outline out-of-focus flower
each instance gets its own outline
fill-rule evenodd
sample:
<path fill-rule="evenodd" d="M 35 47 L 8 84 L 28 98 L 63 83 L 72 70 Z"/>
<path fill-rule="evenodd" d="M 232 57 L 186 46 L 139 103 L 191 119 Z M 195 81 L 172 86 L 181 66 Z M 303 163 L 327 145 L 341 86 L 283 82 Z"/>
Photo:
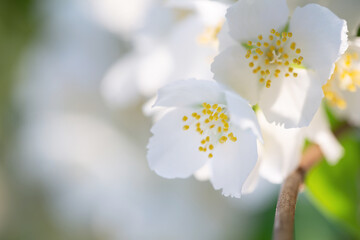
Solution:
<path fill-rule="evenodd" d="M 343 1 L 335 0 L 287 0 L 288 5 L 290 10 L 291 11 L 295 10 L 296 7 L 301 6 L 305 6 L 306 4 L 313 3 L 319 4 L 323 6 L 328 8 L 341 18 L 346 20 L 348 27 L 350 36 L 356 36 L 358 29 L 360 26 L 360 17 L 359 13 L 360 5 L 360 1 L 356 0 L 341 0 Z"/>
<path fill-rule="evenodd" d="M 259 162 L 260 162 L 258 170 L 261 176 L 274 183 L 280 183 L 291 173 L 298 167 L 301 159 L 302 152 L 306 138 L 319 145 L 327 161 L 331 164 L 335 164 L 342 157 L 343 149 L 332 133 L 322 108 L 319 108 L 310 125 L 307 127 L 295 129 L 286 129 L 280 126 L 267 122 L 261 110 L 257 113 L 259 122 L 264 139 L 264 144 L 259 146 Z"/>
<path fill-rule="evenodd" d="M 323 97 L 322 88 L 333 71 L 334 63 L 347 48 L 346 22 L 340 19 L 329 10 L 316 4 L 311 4 L 296 9 L 289 20 L 288 8 L 285 0 L 265 1 L 267 0 L 250 1 L 240 0 L 229 8 L 226 16 L 230 34 L 237 42 L 236 46 L 231 46 L 217 56 L 212 66 L 214 78 L 230 86 L 253 104 L 258 104 L 269 122 L 279 123 L 287 128 L 302 127 L 309 125 L 319 106 Z"/>
<path fill-rule="evenodd" d="M 134 0 L 130 1 L 124 0 L 92 0 L 90 1 L 95 18 L 104 26 L 112 32 L 116 33 L 121 37 L 127 39 L 132 39 L 134 36 L 136 34 L 143 29 L 147 21 L 150 16 L 156 18 L 155 12 L 160 13 L 158 12 L 164 10 L 161 6 L 162 0 Z M 170 22 L 166 19 L 167 20 L 162 22 L 158 22 L 152 27 L 159 27 Z M 167 15 L 162 14 L 158 14 L 162 17 L 164 17 Z"/>
<path fill-rule="evenodd" d="M 260 131 L 255 114 L 248 103 L 235 94 L 225 91 L 212 81 L 186 80 L 170 84 L 159 90 L 158 98 L 155 105 L 173 109 L 156 122 L 151 131 L 154 135 L 150 140 L 148 147 L 148 159 L 150 168 L 162 177 L 171 178 L 187 178 L 205 165 L 209 165 L 211 181 L 215 189 L 222 189 L 225 196 L 241 197 L 243 184 L 256 163 L 257 159 L 257 139 L 261 139 Z"/>
<path fill-rule="evenodd" d="M 210 70 L 210 66 L 215 56 L 218 52 L 218 35 L 221 30 L 226 9 L 226 5 L 217 2 L 207 1 L 195 1 L 185 2 L 181 4 L 169 2 L 168 7 L 172 12 L 172 14 L 178 16 L 180 11 L 184 13 L 182 17 L 172 23 L 172 28 L 167 32 L 155 41 L 143 41 L 142 37 L 135 41 L 134 49 L 112 66 L 104 78 L 102 85 L 102 92 L 107 102 L 118 107 L 122 107 L 127 106 L 142 96 L 149 97 L 153 97 L 158 89 L 167 83 L 173 81 L 192 77 L 200 79 L 210 79 L 213 75 Z M 123 92 L 128 88 L 133 90 L 124 94 Z"/>
<path fill-rule="evenodd" d="M 360 108 L 359 104 L 360 98 L 360 93 L 359 89 L 360 85 L 360 38 L 358 38 L 353 40 L 349 41 L 349 48 L 341 58 L 336 62 L 336 66 L 333 74 L 326 84 L 323 87 L 325 98 L 339 115 L 345 118 L 355 125 L 360 126 Z"/>
<path fill-rule="evenodd" d="M 78 0 L 52 0 L 41 6 L 45 14 L 44 28 L 22 63 L 22 73 L 16 98 L 17 108 L 21 110 L 21 125 L 18 130 L 18 145 L 14 150 L 17 157 L 12 163 L 17 165 L 16 170 L 20 171 L 19 182 L 34 182 L 41 188 L 48 211 L 63 231 L 89 229 L 95 238 L 124 239 L 220 239 L 227 231 L 232 219 L 239 216 L 226 204 L 219 204 L 223 200 L 202 184 L 166 182 L 153 174 L 145 163 L 145 146 L 149 136 L 148 129 L 151 123 L 142 116 L 140 105 L 118 113 L 118 119 L 104 107 L 98 88 L 103 73 L 115 58 L 118 52 L 118 43 L 112 36 L 100 28 L 85 9 L 89 9 L 88 1 Z"/>

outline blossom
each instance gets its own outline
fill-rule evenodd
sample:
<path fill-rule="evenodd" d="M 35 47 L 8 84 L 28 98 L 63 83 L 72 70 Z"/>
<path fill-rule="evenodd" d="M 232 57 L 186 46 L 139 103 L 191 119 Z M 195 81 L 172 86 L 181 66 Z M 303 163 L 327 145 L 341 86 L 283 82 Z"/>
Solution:
<path fill-rule="evenodd" d="M 337 163 L 339 159 L 343 156 L 344 150 L 331 131 L 330 127 L 323 108 L 319 108 L 309 127 L 290 129 L 286 129 L 273 123 L 269 123 L 265 118 L 264 114 L 258 109 L 257 116 L 260 126 L 264 142 L 263 144 L 258 143 L 258 154 L 259 158 L 257 163 L 247 179 L 243 186 L 243 193 L 250 193 L 254 191 L 258 184 L 259 178 L 261 177 L 273 183 L 280 183 L 299 166 L 304 146 L 307 139 L 319 146 L 329 164 L 333 165 Z M 206 166 L 196 173 L 196 177 L 201 180 L 208 180 L 210 176 L 210 171 Z"/>
<path fill-rule="evenodd" d="M 90 2 L 95 19 L 101 23 L 105 27 L 111 31 L 118 34 L 122 36 L 128 37 L 141 28 L 146 18 L 146 15 L 149 11 L 153 4 L 154 0 L 135 0 L 131 1 L 117 0 L 91 0 Z"/>
<path fill-rule="evenodd" d="M 308 126 L 320 105 L 323 96 L 322 87 L 330 76 L 334 68 L 334 64 L 339 57 L 347 48 L 346 22 L 340 19 L 329 10 L 316 4 L 309 4 L 301 8 L 296 8 L 290 19 L 287 6 L 285 0 L 268 1 L 264 0 L 250 1 L 241 0 L 229 7 L 226 16 L 230 36 L 237 41 L 235 45 L 229 46 L 216 57 L 212 67 L 214 78 L 230 86 L 253 105 L 258 104 L 268 121 L 280 124 L 287 128 L 301 127 Z"/>
<path fill-rule="evenodd" d="M 334 107 L 334 109 L 338 114 L 347 119 L 353 124 L 359 126 L 360 124 L 360 110 L 359 105 L 360 97 L 360 93 L 359 89 L 360 85 L 360 38 L 358 38 L 353 40 L 349 41 L 349 48 L 341 58 L 336 62 L 336 66 L 334 72 L 331 77 L 328 81 L 323 87 L 324 94 L 326 99 L 330 106 Z"/>
<path fill-rule="evenodd" d="M 159 90 L 158 96 L 155 106 L 162 106 L 168 111 L 162 118 L 155 123 L 151 130 L 153 134 L 149 142 L 147 158 L 151 169 L 161 176 L 167 178 L 184 178 L 188 177 L 204 166 L 208 166 L 210 170 L 210 179 L 215 189 L 223 189 L 222 193 L 226 196 L 240 197 L 243 184 L 256 163 L 257 159 L 257 139 L 261 140 L 260 130 L 254 112 L 248 103 L 234 93 L 224 90 L 212 81 L 196 80 L 192 79 L 172 83 Z"/>
<path fill-rule="evenodd" d="M 332 133 L 324 112 L 322 108 L 319 108 L 312 121 L 308 127 L 292 129 L 286 129 L 280 126 L 267 122 L 262 112 L 258 110 L 257 114 L 259 122 L 264 139 L 264 144 L 259 146 L 259 166 L 257 175 L 259 175 L 271 182 L 276 183 L 280 183 L 299 166 L 306 138 L 307 139 L 319 145 L 327 161 L 331 164 L 336 164 L 343 154 L 343 148 Z"/>
<path fill-rule="evenodd" d="M 104 97 L 109 103 L 118 107 L 123 107 L 135 102 L 142 96 L 148 98 L 154 97 L 158 89 L 170 82 L 182 79 L 186 79 L 192 77 L 200 79 L 206 79 L 211 78 L 213 74 L 210 69 L 211 64 L 214 58 L 218 53 L 218 36 L 224 22 L 226 9 L 226 5 L 221 3 L 205 0 L 207 1 L 196 1 L 168 2 L 167 8 L 157 14 L 157 18 L 162 18 L 162 21 L 166 22 L 177 17 L 177 21 L 171 21 L 171 28 L 159 35 L 153 34 L 150 37 L 148 33 L 145 39 L 143 31 L 135 40 L 133 49 L 125 55 L 116 63 L 111 67 L 104 77 L 101 88 Z M 124 89 L 129 90 L 124 93 Z M 148 32 L 151 30 L 144 30 Z"/>

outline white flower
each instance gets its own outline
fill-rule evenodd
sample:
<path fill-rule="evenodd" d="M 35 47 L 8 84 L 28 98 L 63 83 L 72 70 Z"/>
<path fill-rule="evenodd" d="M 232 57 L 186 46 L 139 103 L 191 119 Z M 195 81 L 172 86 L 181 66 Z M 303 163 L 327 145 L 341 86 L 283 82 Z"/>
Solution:
<path fill-rule="evenodd" d="M 323 87 L 325 98 L 339 115 L 348 120 L 355 125 L 360 126 L 360 108 L 359 104 L 360 98 L 360 93 L 359 89 L 360 85 L 360 38 L 354 39 L 356 40 L 349 41 L 349 47 L 345 54 L 337 61 L 335 69 L 333 74 L 326 84 Z"/>
<path fill-rule="evenodd" d="M 119 35 L 122 38 L 129 39 L 138 38 L 140 33 L 145 33 L 149 34 L 158 33 L 169 28 L 175 19 L 168 9 L 164 5 L 164 0 L 133 0 L 129 1 L 125 0 L 91 0 L 89 1 L 94 17 L 99 23 L 112 32 Z"/>
<path fill-rule="evenodd" d="M 331 131 L 324 112 L 320 107 L 309 127 L 294 129 L 286 129 L 267 122 L 261 111 L 257 113 L 259 122 L 264 139 L 264 144 L 259 147 L 259 171 L 261 176 L 273 183 L 280 183 L 299 166 L 303 149 L 305 142 L 305 138 L 319 145 L 327 161 L 331 164 L 335 164 L 343 155 L 343 149 Z"/>
<path fill-rule="evenodd" d="M 109 103 L 118 107 L 123 107 L 133 102 L 141 96 L 148 98 L 153 97 L 158 89 L 170 82 L 182 79 L 186 79 L 192 77 L 200 79 L 206 79 L 211 78 L 213 74 L 210 69 L 211 64 L 218 51 L 218 36 L 225 18 L 226 5 L 217 2 L 207 1 L 193 1 L 175 4 L 170 2 L 172 16 L 178 16 L 180 11 L 183 15 L 177 22 L 173 22 L 171 30 L 164 34 L 158 37 L 156 41 L 136 41 L 134 50 L 111 67 L 104 79 L 102 85 L 102 92 L 104 96 Z M 179 5 L 185 9 L 178 8 Z M 126 88 L 127 93 L 123 93 Z M 163 21 L 167 21 L 165 17 Z"/>
<path fill-rule="evenodd" d="M 161 176 L 167 178 L 184 178 L 188 177 L 207 164 L 210 169 L 210 179 L 215 189 L 222 189 L 225 196 L 241 197 L 242 185 L 257 162 L 257 139 L 261 139 L 260 131 L 254 112 L 248 103 L 238 96 L 222 89 L 214 81 L 190 80 L 176 82 L 166 86 L 159 91 L 158 98 L 154 106 L 160 106 L 171 108 L 151 129 L 153 136 L 149 141 L 147 158 L 151 169 Z"/>
<path fill-rule="evenodd" d="M 346 20 L 348 26 L 350 36 L 356 36 L 358 29 L 360 25 L 360 16 L 359 12 L 360 6 L 360 0 L 340 0 L 342 1 L 336 0 L 287 0 L 288 5 L 290 10 L 294 10 L 298 6 L 305 6 L 306 4 L 313 3 L 319 4 L 330 9 L 332 11 L 338 16 Z"/>
<path fill-rule="evenodd" d="M 289 21 L 288 9 L 285 0 L 260 0 L 252 1 L 240 0 L 229 8 L 226 16 L 230 34 L 237 44 L 229 47 L 217 56 L 212 66 L 214 78 L 232 87 L 252 104 L 258 104 L 268 121 L 279 123 L 287 128 L 302 127 L 309 125 L 321 102 L 323 95 L 321 87 L 325 84 L 333 70 L 335 62 L 347 47 L 346 22 L 340 19 L 327 9 L 315 4 L 309 4 L 302 8 L 296 8 Z"/>

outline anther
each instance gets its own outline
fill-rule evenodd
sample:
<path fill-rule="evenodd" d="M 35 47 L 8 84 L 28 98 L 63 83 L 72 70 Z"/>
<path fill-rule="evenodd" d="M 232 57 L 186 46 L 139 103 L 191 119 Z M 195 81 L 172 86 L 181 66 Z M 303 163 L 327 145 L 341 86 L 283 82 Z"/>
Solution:
<path fill-rule="evenodd" d="M 270 88 L 271 84 L 271 80 L 267 80 L 266 85 L 267 88 Z"/>
<path fill-rule="evenodd" d="M 296 46 L 296 43 L 294 42 L 292 42 L 290 46 L 291 49 L 294 50 L 295 50 Z"/>

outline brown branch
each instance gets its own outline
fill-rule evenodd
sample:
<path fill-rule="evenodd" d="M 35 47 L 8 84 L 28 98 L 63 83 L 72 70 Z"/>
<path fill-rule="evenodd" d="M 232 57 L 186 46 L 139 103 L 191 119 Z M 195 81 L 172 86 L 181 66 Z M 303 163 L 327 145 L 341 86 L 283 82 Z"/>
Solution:
<path fill-rule="evenodd" d="M 319 162 L 322 158 L 322 154 L 320 149 L 318 145 L 313 145 L 305 151 L 303 156 L 299 168 L 290 175 L 285 179 L 284 183 L 280 192 L 277 204 L 275 216 L 273 238 L 275 240 L 289 240 L 293 239 L 294 227 L 295 208 L 299 189 L 304 180 L 306 172 L 314 165 Z"/>
<path fill-rule="evenodd" d="M 320 162 L 323 156 L 320 147 L 315 144 L 307 148 L 302 157 L 299 167 L 290 175 L 286 178 L 281 189 L 278 200 L 276 210 L 274 223 L 273 240 L 289 240 L 293 239 L 294 231 L 294 222 L 296 202 L 299 189 L 303 182 L 306 174 L 312 167 Z M 352 127 L 346 123 L 338 128 L 334 133 L 337 137 Z"/>

